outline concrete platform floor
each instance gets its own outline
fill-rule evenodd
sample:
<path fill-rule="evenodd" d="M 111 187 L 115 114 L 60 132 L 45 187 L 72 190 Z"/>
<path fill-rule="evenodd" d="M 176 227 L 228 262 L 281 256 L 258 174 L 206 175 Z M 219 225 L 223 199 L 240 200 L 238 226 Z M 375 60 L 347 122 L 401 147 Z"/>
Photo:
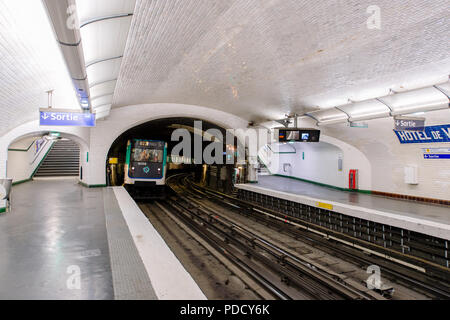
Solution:
<path fill-rule="evenodd" d="M 387 212 L 446 224 L 450 224 L 450 208 L 447 206 L 443 206 L 410 201 L 393 199 L 380 196 L 339 190 L 285 177 L 265 175 L 259 175 L 258 182 L 254 186 L 295 194 L 331 201 Z"/>
<path fill-rule="evenodd" d="M 12 211 L 0 215 L 0 299 L 63 300 L 111 300 L 206 299 L 201 290 L 139 208 L 123 187 L 91 189 L 79 185 L 76 178 L 41 178 L 12 188 Z"/>
<path fill-rule="evenodd" d="M 29 182 L 12 188 L 12 212 L 0 215 L 0 299 L 114 299 L 114 294 L 104 210 L 103 193 L 102 189 L 88 189 L 80 186 L 73 177 L 63 179 L 49 179 Z M 79 271 L 81 278 L 76 278 Z"/>

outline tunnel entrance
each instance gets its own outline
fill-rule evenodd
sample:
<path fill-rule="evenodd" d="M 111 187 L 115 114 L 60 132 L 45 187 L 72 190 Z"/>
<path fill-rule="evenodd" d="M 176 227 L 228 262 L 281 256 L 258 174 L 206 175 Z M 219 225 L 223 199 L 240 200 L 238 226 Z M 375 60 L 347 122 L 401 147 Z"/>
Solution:
<path fill-rule="evenodd" d="M 179 173 L 188 172 L 192 174 L 196 181 L 215 189 L 225 192 L 231 192 L 233 188 L 233 183 L 236 179 L 236 171 L 238 178 L 242 176 L 242 167 L 236 170 L 236 151 L 237 139 L 233 136 L 231 145 L 229 139 L 224 139 L 228 136 L 226 130 L 212 123 L 197 119 L 180 117 L 178 118 L 167 118 L 150 121 L 130 129 L 125 132 L 116 139 L 109 150 L 106 162 L 106 173 L 108 186 L 116 186 L 132 184 L 136 186 L 143 185 L 159 184 L 161 182 L 153 176 L 148 179 L 141 179 L 145 174 L 150 175 L 156 162 L 164 163 L 161 167 L 166 177 Z M 180 150 L 181 137 L 176 141 L 172 141 L 172 132 L 182 129 L 188 136 L 190 143 L 188 147 Z M 202 157 L 201 163 L 193 158 L 200 153 L 204 154 L 209 153 L 216 159 L 220 158 L 221 161 L 212 163 Z M 159 142 L 165 143 L 164 159 L 158 158 L 161 153 L 154 145 Z M 201 121 L 202 131 L 195 131 L 195 121 Z M 222 140 L 216 136 L 208 135 L 208 132 L 216 132 L 223 136 Z M 201 141 L 201 148 L 197 151 L 193 141 Z M 132 179 L 136 172 L 141 173 L 133 183 Z M 151 160 L 153 155 L 157 155 L 156 161 Z M 218 149 L 211 148 L 213 142 Z M 203 141 L 202 135 L 209 138 Z"/>

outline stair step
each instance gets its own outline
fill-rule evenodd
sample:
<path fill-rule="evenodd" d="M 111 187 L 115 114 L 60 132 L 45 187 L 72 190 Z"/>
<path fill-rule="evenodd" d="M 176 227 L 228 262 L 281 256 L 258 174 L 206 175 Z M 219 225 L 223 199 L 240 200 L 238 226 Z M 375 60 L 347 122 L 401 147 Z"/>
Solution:
<path fill-rule="evenodd" d="M 76 174 L 80 173 L 79 172 L 78 170 L 41 170 L 40 169 L 39 174 L 42 173 L 48 174 L 49 173 L 61 173 L 68 172 Z"/>
<path fill-rule="evenodd" d="M 51 164 L 54 163 L 79 163 L 79 160 L 77 159 L 52 159 L 48 161 L 44 161 L 43 163 Z"/>
<path fill-rule="evenodd" d="M 53 160 L 51 161 L 46 161 L 41 165 L 78 165 L 79 163 L 80 162 L 76 160 L 70 161 L 57 160 Z"/>
<path fill-rule="evenodd" d="M 63 156 L 65 155 L 60 155 L 56 156 L 56 155 L 51 156 L 53 155 L 49 155 L 48 154 L 47 159 L 57 159 L 66 158 L 75 159 L 79 159 L 79 156 L 77 155 L 75 156 L 71 155 Z"/>
<path fill-rule="evenodd" d="M 53 149 L 52 147 L 52 151 L 62 151 L 73 152 L 77 152 L 80 150 L 68 148 L 62 148 L 58 149 L 58 148 Z"/>
<path fill-rule="evenodd" d="M 34 176 L 37 177 L 49 177 L 54 176 L 52 177 L 65 176 L 78 176 L 78 174 L 74 174 L 70 173 L 66 174 L 62 173 L 57 173 L 59 174 L 38 174 Z"/>
<path fill-rule="evenodd" d="M 45 167 L 41 169 L 47 171 L 52 170 L 73 170 L 71 171 L 75 170 L 77 171 L 79 170 L 78 166 L 60 166 L 56 167 Z"/>
<path fill-rule="evenodd" d="M 46 167 L 40 168 L 39 172 L 40 171 L 47 171 L 45 172 L 52 171 L 65 171 L 63 170 L 72 171 L 79 171 L 79 167 L 78 166 L 76 167 Z"/>
<path fill-rule="evenodd" d="M 67 168 L 72 169 L 70 170 L 77 169 L 77 171 L 79 166 L 73 166 L 63 165 L 59 165 L 57 166 L 42 166 L 40 167 L 44 170 L 45 169 L 51 169 L 55 168 L 56 169 Z"/>
<path fill-rule="evenodd" d="M 57 166 L 41 166 L 41 168 L 42 170 L 47 169 L 51 169 L 56 168 L 54 169 L 68 168 L 72 170 L 74 169 L 78 170 L 79 165 L 73 166 L 63 165 L 59 165 Z"/>

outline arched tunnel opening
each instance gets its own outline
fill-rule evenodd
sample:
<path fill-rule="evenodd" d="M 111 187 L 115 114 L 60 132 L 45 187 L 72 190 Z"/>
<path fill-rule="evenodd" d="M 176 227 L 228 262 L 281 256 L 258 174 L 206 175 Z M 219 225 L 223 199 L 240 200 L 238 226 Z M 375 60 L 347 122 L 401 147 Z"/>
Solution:
<path fill-rule="evenodd" d="M 179 173 L 191 173 L 196 182 L 226 193 L 232 192 L 234 183 L 245 182 L 245 166 L 237 164 L 238 146 L 238 139 L 234 136 L 230 136 L 226 129 L 212 123 L 198 119 L 181 117 L 176 117 L 153 120 L 134 127 L 121 134 L 111 146 L 106 161 L 107 186 L 125 186 L 129 192 L 133 188 L 150 185 L 143 176 L 152 172 L 155 165 L 162 174 L 166 178 Z M 158 141 L 167 145 L 164 153 L 156 147 L 148 147 L 149 144 L 155 146 Z M 140 172 L 139 178 L 135 176 L 135 170 Z M 172 134 L 178 129 L 178 134 Z"/>

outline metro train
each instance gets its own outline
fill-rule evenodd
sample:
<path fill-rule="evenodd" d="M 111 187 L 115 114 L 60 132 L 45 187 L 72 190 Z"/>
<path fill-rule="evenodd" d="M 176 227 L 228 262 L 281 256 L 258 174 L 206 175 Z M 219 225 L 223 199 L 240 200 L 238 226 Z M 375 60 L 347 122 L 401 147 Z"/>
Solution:
<path fill-rule="evenodd" d="M 165 185 L 167 169 L 167 142 L 155 140 L 131 139 L 127 143 L 126 161 L 124 167 L 124 185 L 128 192 L 137 200 L 144 200 L 164 198 L 165 192 Z"/>

